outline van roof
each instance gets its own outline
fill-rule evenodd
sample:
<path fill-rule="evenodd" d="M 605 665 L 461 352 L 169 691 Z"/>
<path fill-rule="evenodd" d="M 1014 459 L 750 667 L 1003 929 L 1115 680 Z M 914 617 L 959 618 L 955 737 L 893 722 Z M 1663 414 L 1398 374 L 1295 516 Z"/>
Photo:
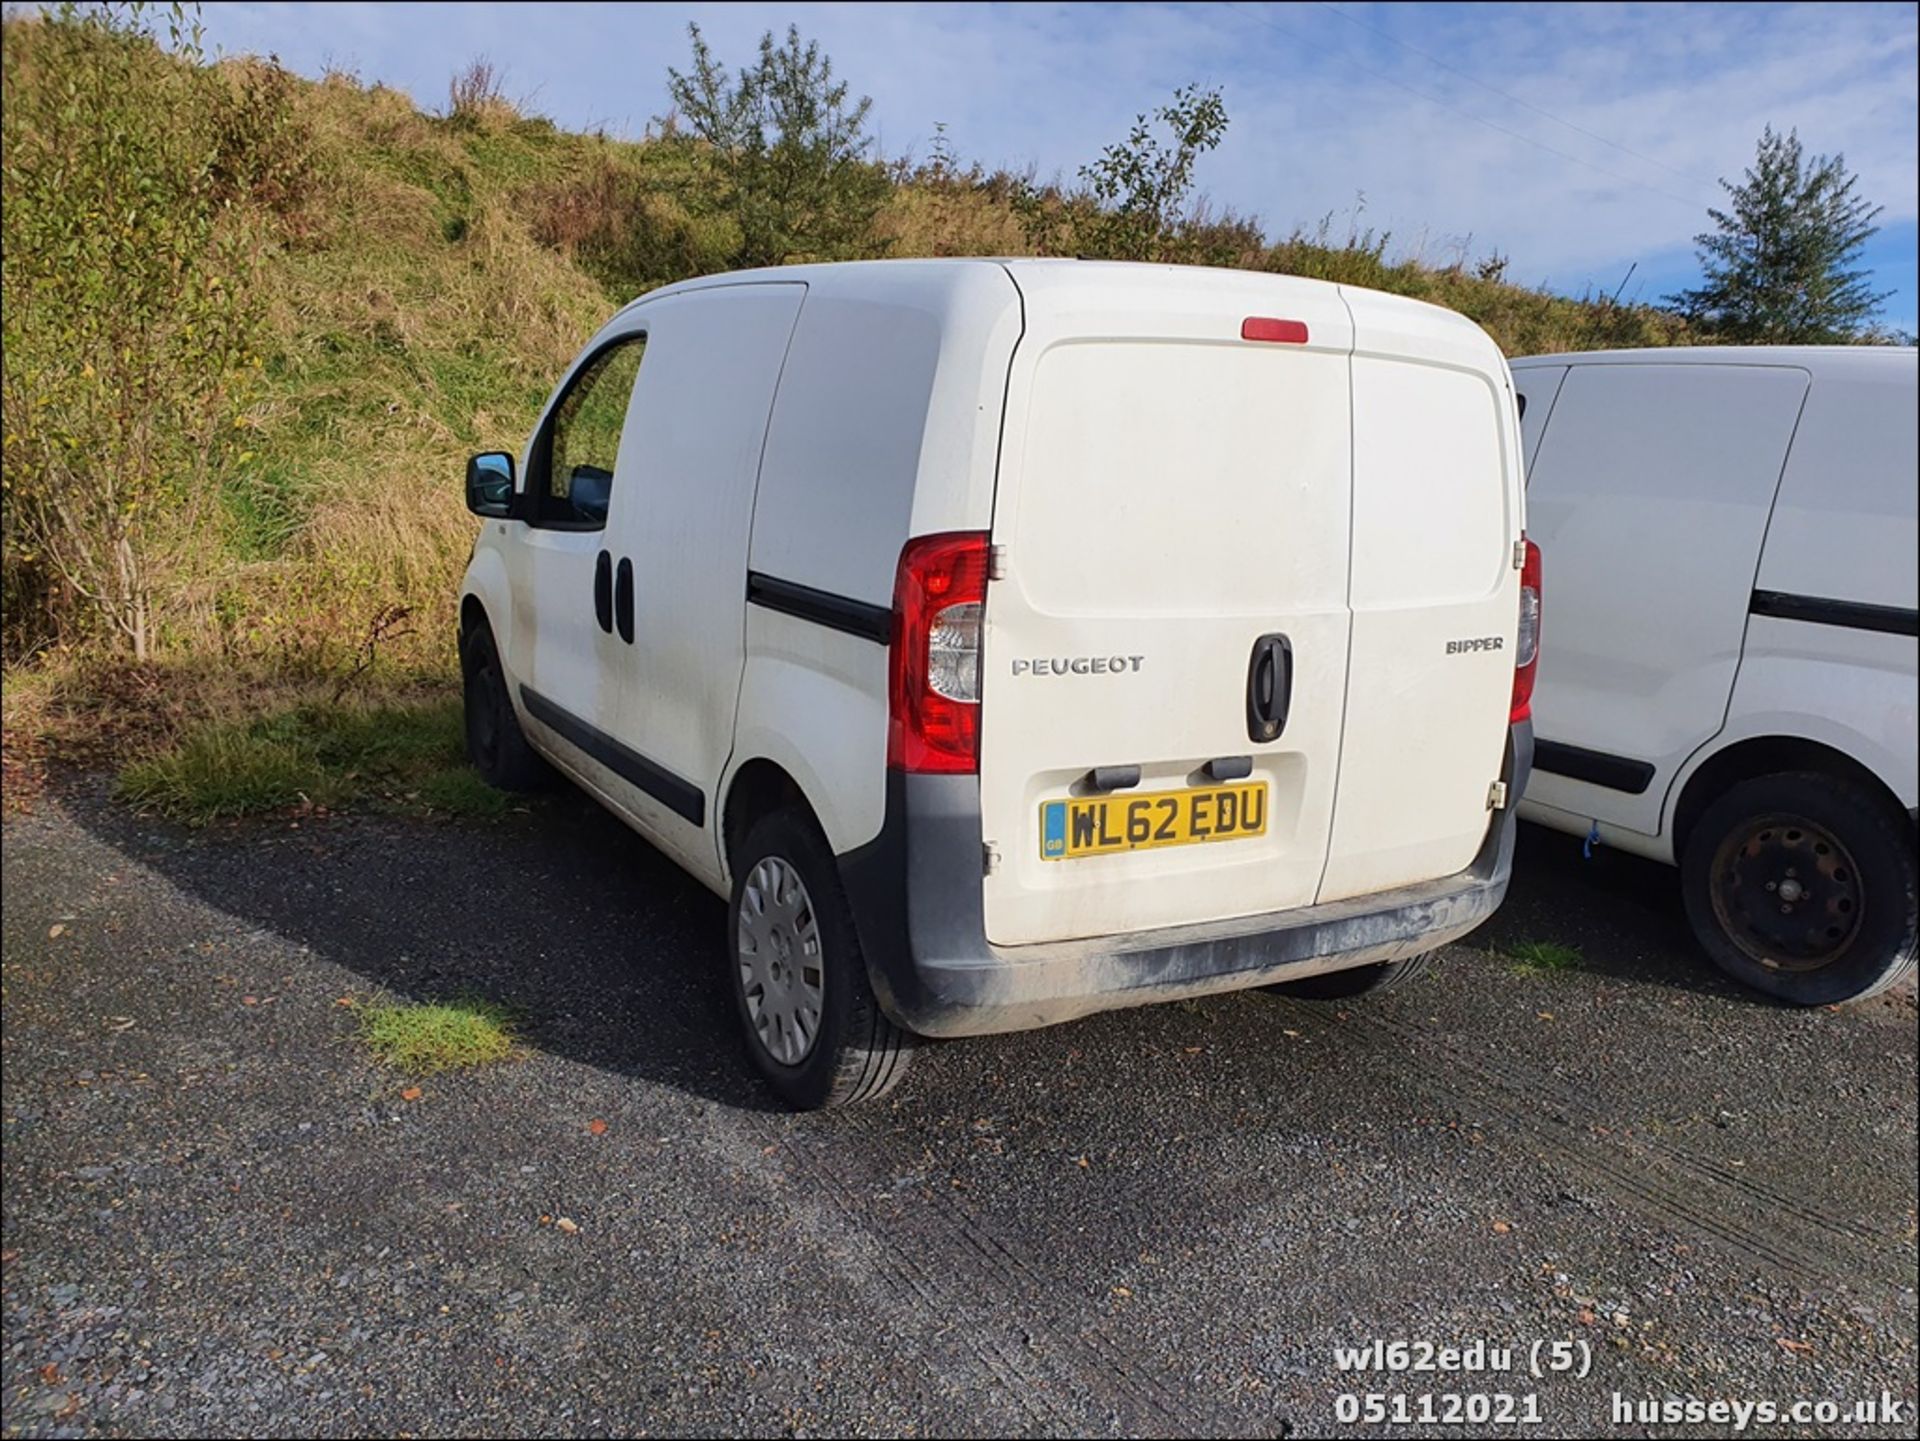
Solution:
<path fill-rule="evenodd" d="M 1550 365 L 1629 364 L 1700 365 L 1801 368 L 1813 374 L 1857 374 L 1893 364 L 1915 362 L 1915 347 L 1857 345 L 1853 346 L 1728 346 L 1666 347 L 1562 353 L 1510 358 L 1513 370 Z"/>
<path fill-rule="evenodd" d="M 1193 291 L 1266 284 L 1280 290 L 1338 290 L 1351 299 L 1365 298 L 1369 308 L 1387 307 L 1407 315 L 1420 314 L 1427 322 L 1454 323 L 1477 330 L 1473 322 L 1444 307 L 1408 297 L 1315 279 L 1242 269 L 1139 262 L 1008 256 L 870 260 L 807 264 L 714 273 L 652 290 L 630 302 L 624 309 L 659 296 L 741 283 L 801 282 L 830 293 L 851 294 L 881 277 L 896 295 L 903 281 L 922 283 L 930 295 L 976 281 L 982 268 L 997 268 L 1011 275 L 1022 289 L 1094 280 L 1101 285 L 1139 286 L 1142 291 Z"/>
<path fill-rule="evenodd" d="M 1170 280 L 1206 284 L 1200 277 L 1236 277 L 1243 281 L 1264 272 L 1141 262 L 1084 260 L 1060 257 L 982 256 L 976 257 L 910 258 L 811 263 L 718 272 L 667 285 L 636 298 L 634 303 L 663 294 L 742 283 L 777 281 L 852 287 L 883 275 L 896 285 L 903 276 L 919 276 L 932 286 L 961 278 L 983 268 L 997 268 L 1027 276 L 1050 272 L 1101 271 L 1105 279 L 1151 284 Z M 1295 282 L 1319 285 L 1328 283 L 1284 277 Z"/>

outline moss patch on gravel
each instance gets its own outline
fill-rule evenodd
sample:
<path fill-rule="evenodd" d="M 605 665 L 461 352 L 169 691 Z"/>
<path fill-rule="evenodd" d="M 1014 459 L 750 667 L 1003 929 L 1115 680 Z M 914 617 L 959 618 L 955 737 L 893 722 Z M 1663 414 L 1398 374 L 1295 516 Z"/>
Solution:
<path fill-rule="evenodd" d="M 380 1062 L 412 1075 L 424 1075 L 502 1061 L 513 1055 L 514 1037 L 511 1018 L 504 1008 L 483 1000 L 463 999 L 445 1003 L 406 1003 L 380 999 L 359 1010 L 362 1037 Z"/>
<path fill-rule="evenodd" d="M 1517 942 L 1506 948 L 1506 954 L 1513 963 L 1513 972 L 1524 975 L 1541 975 L 1579 969 L 1583 962 L 1583 955 L 1579 947 L 1546 940 L 1526 940 Z"/>

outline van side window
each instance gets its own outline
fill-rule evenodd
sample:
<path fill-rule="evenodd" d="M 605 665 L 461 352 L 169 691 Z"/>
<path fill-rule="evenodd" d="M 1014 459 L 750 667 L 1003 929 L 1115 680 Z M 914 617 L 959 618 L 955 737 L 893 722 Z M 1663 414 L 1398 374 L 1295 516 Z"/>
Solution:
<path fill-rule="evenodd" d="M 612 343 L 579 372 L 551 414 L 535 450 L 528 488 L 534 504 L 533 524 L 565 529 L 601 529 L 606 523 L 623 428 L 645 345 L 645 336 L 635 336 Z"/>

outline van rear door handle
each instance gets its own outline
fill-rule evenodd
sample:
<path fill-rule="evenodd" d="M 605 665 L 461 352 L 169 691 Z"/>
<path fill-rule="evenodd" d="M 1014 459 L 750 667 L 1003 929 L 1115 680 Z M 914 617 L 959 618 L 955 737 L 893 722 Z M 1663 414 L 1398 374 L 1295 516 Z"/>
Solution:
<path fill-rule="evenodd" d="M 593 598 L 596 621 L 603 632 L 612 633 L 614 623 L 612 559 L 609 552 L 603 549 L 598 555 L 595 566 L 593 585 Z"/>
<path fill-rule="evenodd" d="M 1255 743 L 1272 742 L 1283 734 L 1290 710 L 1293 675 L 1293 666 L 1290 639 L 1283 634 L 1275 633 L 1263 636 L 1255 642 L 1249 664 L 1246 706 L 1248 736 Z"/>

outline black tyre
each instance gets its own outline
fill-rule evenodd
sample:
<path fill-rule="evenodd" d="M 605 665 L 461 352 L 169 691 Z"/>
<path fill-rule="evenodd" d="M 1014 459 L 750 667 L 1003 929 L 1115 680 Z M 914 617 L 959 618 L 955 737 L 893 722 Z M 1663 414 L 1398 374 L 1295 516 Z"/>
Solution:
<path fill-rule="evenodd" d="M 1343 999 L 1388 990 L 1418 977 L 1429 969 L 1433 953 L 1424 953 L 1403 960 L 1380 963 L 1319 974 L 1293 981 L 1274 983 L 1264 988 L 1278 994 L 1305 999 Z"/>
<path fill-rule="evenodd" d="M 471 762 L 485 781 L 497 788 L 517 792 L 537 789 L 549 781 L 553 772 L 527 741 L 513 708 L 490 629 L 483 622 L 473 626 L 461 640 L 466 748 Z"/>
<path fill-rule="evenodd" d="M 734 882 L 729 913 L 730 972 L 736 1007 L 754 1065 L 783 1100 L 797 1109 L 821 1109 L 877 1098 L 899 1083 L 910 1061 L 915 1038 L 885 1017 L 873 993 L 850 910 L 831 851 L 810 818 L 785 810 L 755 822 L 733 857 Z"/>
<path fill-rule="evenodd" d="M 1920 871 L 1907 818 L 1857 784 L 1836 775 L 1807 772 L 1762 776 L 1734 785 L 1701 815 L 1685 840 L 1681 878 L 1688 917 L 1701 944 L 1722 970 L 1751 986 L 1799 1006 L 1830 1004 L 1872 996 L 1913 971 L 1920 909 Z"/>

